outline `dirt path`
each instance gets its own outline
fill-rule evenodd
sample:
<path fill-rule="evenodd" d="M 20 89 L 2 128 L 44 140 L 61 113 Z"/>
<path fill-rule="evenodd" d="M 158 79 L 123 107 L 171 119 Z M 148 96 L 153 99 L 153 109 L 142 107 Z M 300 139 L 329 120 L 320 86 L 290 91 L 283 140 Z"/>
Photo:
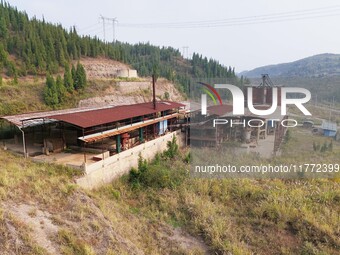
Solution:
<path fill-rule="evenodd" d="M 3 204 L 3 208 L 17 219 L 23 222 L 24 224 L 29 226 L 33 230 L 31 231 L 33 240 L 40 246 L 45 249 L 48 253 L 56 255 L 60 254 L 60 253 L 55 244 L 51 241 L 51 237 L 56 236 L 58 232 L 58 226 L 54 225 L 51 219 L 51 215 L 47 212 L 42 211 L 38 209 L 33 205 L 23 204 L 16 205 L 12 204 Z"/>

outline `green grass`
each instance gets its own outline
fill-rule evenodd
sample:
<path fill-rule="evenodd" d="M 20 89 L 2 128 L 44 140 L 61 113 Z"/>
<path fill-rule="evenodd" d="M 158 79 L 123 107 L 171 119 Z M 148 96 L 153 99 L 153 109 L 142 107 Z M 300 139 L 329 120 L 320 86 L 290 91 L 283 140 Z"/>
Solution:
<path fill-rule="evenodd" d="M 105 190 L 109 187 L 119 190 L 122 200 L 127 201 L 132 204 L 131 210 L 138 215 L 142 215 L 151 221 L 160 221 L 175 226 L 180 226 L 193 235 L 202 237 L 207 245 L 217 254 L 231 253 L 239 254 L 338 254 L 340 247 L 339 235 L 340 227 L 340 179 L 293 179 L 289 180 L 275 179 L 258 180 L 254 179 L 196 179 L 186 178 L 181 184 L 174 187 L 168 187 L 154 186 L 157 181 L 150 185 L 135 189 L 124 178 L 115 182 L 111 185 L 98 190 L 96 194 L 107 196 Z M 340 155 L 339 144 L 336 143 L 333 152 L 324 153 L 314 152 L 312 147 L 313 141 L 323 141 L 329 139 L 319 136 L 313 136 L 304 129 L 298 129 L 291 133 L 291 138 L 284 146 L 284 152 L 282 156 L 269 162 L 273 163 L 284 160 L 297 163 L 316 158 L 326 162 L 337 163 Z M 150 170 L 149 174 L 154 175 L 152 170 L 155 165 L 160 169 L 164 167 L 170 170 L 173 174 L 169 178 L 175 178 L 178 171 L 187 172 L 188 167 L 182 158 L 177 158 L 176 164 L 169 164 L 165 161 L 159 161 L 148 166 Z M 248 163 L 255 160 L 250 157 Z"/>

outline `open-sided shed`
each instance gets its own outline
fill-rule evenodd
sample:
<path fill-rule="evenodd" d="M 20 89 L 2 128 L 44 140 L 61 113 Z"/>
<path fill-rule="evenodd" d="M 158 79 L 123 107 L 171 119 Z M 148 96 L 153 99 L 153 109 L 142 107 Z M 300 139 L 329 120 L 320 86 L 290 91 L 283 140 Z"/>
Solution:
<path fill-rule="evenodd" d="M 99 146 L 102 151 L 106 138 L 108 143 L 105 149 L 112 153 L 116 153 L 134 146 L 135 144 L 143 142 L 146 139 L 151 139 L 165 132 L 164 126 L 170 129 L 177 121 L 180 109 L 185 105 L 179 103 L 168 101 L 157 101 L 155 106 L 150 102 L 130 105 L 78 108 L 63 110 L 31 113 L 1 117 L 1 119 L 6 121 L 17 128 L 17 133 L 13 135 L 14 142 L 19 144 L 18 133 L 21 133 L 22 141 L 22 150 L 25 156 L 29 156 L 28 145 L 37 147 L 41 147 L 41 153 L 47 153 L 50 151 L 59 151 L 71 146 L 85 147 L 92 143 L 95 150 Z M 98 145 L 96 148 L 95 143 L 102 143 Z"/>

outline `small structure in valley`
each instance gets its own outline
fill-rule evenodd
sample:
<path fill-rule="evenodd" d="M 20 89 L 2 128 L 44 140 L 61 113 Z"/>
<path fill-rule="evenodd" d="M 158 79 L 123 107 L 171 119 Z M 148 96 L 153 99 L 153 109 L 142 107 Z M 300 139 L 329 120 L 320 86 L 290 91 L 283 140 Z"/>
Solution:
<path fill-rule="evenodd" d="M 324 120 L 322 124 L 321 128 L 323 132 L 323 135 L 329 137 L 336 137 L 337 131 L 337 124 L 335 122 L 327 121 Z"/>

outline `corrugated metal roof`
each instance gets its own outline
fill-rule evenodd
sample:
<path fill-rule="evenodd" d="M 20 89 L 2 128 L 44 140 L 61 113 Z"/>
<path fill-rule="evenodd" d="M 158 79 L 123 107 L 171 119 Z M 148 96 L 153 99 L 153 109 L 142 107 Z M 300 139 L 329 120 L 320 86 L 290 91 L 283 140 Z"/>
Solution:
<path fill-rule="evenodd" d="M 90 127 L 97 126 L 122 120 L 145 115 L 167 110 L 183 107 L 184 105 L 179 103 L 167 101 L 156 101 L 156 111 L 153 107 L 153 103 L 151 102 L 129 105 L 125 105 L 119 106 L 103 109 L 91 110 L 80 112 L 48 116 L 48 118 L 54 119 L 62 121 L 78 126 L 82 128 L 86 128 Z"/>
<path fill-rule="evenodd" d="M 50 122 L 54 120 L 49 120 L 45 119 L 52 115 L 57 116 L 57 115 L 74 113 L 79 112 L 93 110 L 98 109 L 111 108 L 115 106 L 113 105 L 107 105 L 109 106 L 93 107 L 83 107 L 52 111 L 38 112 L 34 112 L 22 114 L 8 116 L 4 116 L 0 117 L 0 119 L 4 119 L 20 128 L 31 126 L 40 125 L 44 123 Z"/>
<path fill-rule="evenodd" d="M 129 105 L 124 105 L 116 106 L 112 105 L 97 107 L 86 107 L 44 112 L 36 112 L 24 114 L 0 117 L 21 128 L 37 125 L 57 120 L 62 121 L 84 128 L 96 126 L 121 120 L 135 117 L 149 114 L 181 107 L 185 106 L 179 103 L 168 101 L 157 101 L 156 104 L 157 108 L 154 111 L 152 102 Z"/>
<path fill-rule="evenodd" d="M 337 125 L 336 123 L 327 121 L 323 121 L 322 126 L 321 128 L 325 130 L 337 131 Z"/>

